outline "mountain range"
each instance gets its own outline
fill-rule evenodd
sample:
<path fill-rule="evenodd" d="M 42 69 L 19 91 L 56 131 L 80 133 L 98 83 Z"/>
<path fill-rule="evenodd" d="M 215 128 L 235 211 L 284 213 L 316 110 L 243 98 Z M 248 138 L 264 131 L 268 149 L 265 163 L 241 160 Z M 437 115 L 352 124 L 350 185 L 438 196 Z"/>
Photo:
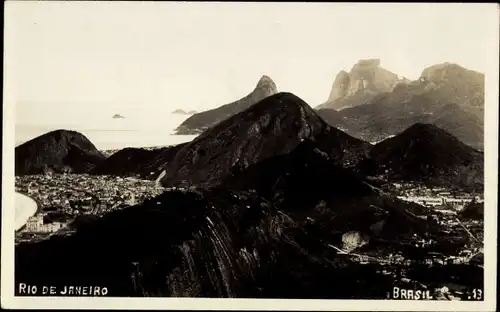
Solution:
<path fill-rule="evenodd" d="M 437 64 L 425 68 L 417 80 L 413 81 L 382 68 L 380 59 L 364 59 L 357 62 L 349 72 L 341 71 L 335 77 L 328 100 L 315 108 L 320 116 L 331 125 L 342 130 L 354 137 L 370 142 L 375 143 L 401 132 L 415 123 L 431 123 L 449 132 L 466 144 L 478 150 L 484 150 L 484 74 L 450 63 Z M 198 134 L 221 121 L 249 107 L 264 98 L 278 92 L 274 83 L 269 77 L 263 76 L 254 91 L 241 100 L 204 112 L 191 116 L 178 127 L 177 134 Z"/>
<path fill-rule="evenodd" d="M 253 91 L 246 96 L 237 101 L 221 106 L 217 108 L 195 114 L 186 119 L 176 130 L 176 134 L 187 135 L 198 134 L 211 127 L 223 120 L 246 109 L 252 105 L 267 97 L 277 93 L 277 89 L 275 84 L 270 77 L 265 75 L 261 77 Z"/>
<path fill-rule="evenodd" d="M 467 145 L 479 150 L 483 150 L 484 122 L 484 75 L 451 63 L 444 63 L 425 68 L 417 81 L 406 81 L 388 87 L 368 90 L 362 89 L 357 90 L 355 94 L 347 95 L 343 98 L 338 98 L 333 102 L 321 105 L 317 108 L 321 115 L 333 126 L 341 128 L 352 136 L 371 142 L 377 142 L 402 131 L 415 123 L 431 123 L 451 133 Z M 392 80 L 379 78 L 378 84 L 388 86 Z M 342 104 L 342 109 L 338 109 L 338 105 L 331 104 L 340 101 L 352 101 L 349 105 Z M 332 94 L 338 88 L 338 84 L 333 83 Z M 376 67 L 378 71 L 385 72 L 380 67 Z M 373 76 L 372 80 L 377 82 L 377 76 Z M 335 112 L 327 110 L 337 108 Z"/>
<path fill-rule="evenodd" d="M 69 236 L 53 235 L 47 240 L 36 243 L 20 243 L 15 250 L 15 280 L 29 284 L 72 285 L 98 285 L 109 288 L 108 296 L 238 297 L 243 298 L 318 298 L 385 298 L 387 290 L 393 288 L 394 278 L 379 272 L 376 266 L 361 264 L 339 254 L 337 250 L 355 237 L 363 239 L 352 248 L 374 253 L 415 252 L 405 242 L 409 236 L 444 238 L 442 226 L 429 220 L 430 208 L 401 201 L 378 188 L 368 177 L 383 175 L 390 180 L 414 180 L 448 185 L 452 183 L 481 184 L 482 154 L 436 126 L 417 123 L 398 134 L 375 145 L 354 137 L 328 124 L 317 111 L 291 92 L 275 92 L 214 122 L 192 141 L 175 146 L 151 150 L 126 148 L 106 158 L 82 135 L 69 130 L 42 136 L 16 152 L 16 161 L 25 173 L 43 166 L 43 160 L 59 171 L 61 163 L 84 172 L 121 175 L 138 174 L 159 180 L 167 189 L 164 193 L 139 204 L 110 212 L 99 218 L 92 217 L 73 223 L 77 231 Z M 342 110 L 329 112 L 333 121 Z M 343 281 L 331 287 L 323 286 L 333 281 Z M 67 154 L 73 155 L 71 163 L 67 161 Z"/>
<path fill-rule="evenodd" d="M 374 145 L 358 139 L 328 124 L 334 118 L 340 119 L 339 112 L 326 109 L 315 110 L 302 100 L 291 93 L 282 92 L 268 97 L 210 128 L 189 142 L 173 146 L 149 150 L 138 148 L 126 148 L 116 152 L 106 159 L 82 134 L 70 131 L 60 131 L 44 135 L 16 148 L 16 174 L 40 173 L 47 168 L 57 172 L 68 171 L 101 175 L 138 175 L 144 178 L 157 179 L 165 186 L 212 188 L 236 173 L 280 155 L 287 155 L 305 141 L 310 141 L 335 164 L 367 176 L 382 176 L 387 179 L 405 181 L 418 181 L 448 186 L 479 187 L 483 186 L 483 154 L 463 143 L 447 131 L 434 125 L 417 122 L 393 136 Z M 57 137 L 77 137 L 86 143 L 78 145 L 69 140 L 61 140 Z M 459 109 L 454 103 L 445 112 Z M 325 111 L 330 114 L 323 119 Z"/>

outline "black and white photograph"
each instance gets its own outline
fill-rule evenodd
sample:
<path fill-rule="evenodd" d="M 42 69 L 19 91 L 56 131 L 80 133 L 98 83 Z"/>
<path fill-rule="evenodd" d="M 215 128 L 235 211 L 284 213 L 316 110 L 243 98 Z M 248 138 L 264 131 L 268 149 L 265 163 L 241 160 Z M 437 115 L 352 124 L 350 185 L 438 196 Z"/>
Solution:
<path fill-rule="evenodd" d="M 149 309 L 214 309 L 339 310 L 488 311 L 496 308 L 499 11 L 496 4 L 313 3 L 93 1 L 5 1 L 2 196 L 2 308 L 110 308 Z"/>

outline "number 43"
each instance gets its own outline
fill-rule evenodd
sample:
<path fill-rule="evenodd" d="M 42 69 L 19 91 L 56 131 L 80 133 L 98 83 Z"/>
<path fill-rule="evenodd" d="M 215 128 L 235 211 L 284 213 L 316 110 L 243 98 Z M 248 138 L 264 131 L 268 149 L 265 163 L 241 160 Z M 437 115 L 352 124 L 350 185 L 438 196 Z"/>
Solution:
<path fill-rule="evenodd" d="M 473 289 L 472 294 L 472 298 L 475 300 L 482 300 L 482 290 L 480 289 Z"/>

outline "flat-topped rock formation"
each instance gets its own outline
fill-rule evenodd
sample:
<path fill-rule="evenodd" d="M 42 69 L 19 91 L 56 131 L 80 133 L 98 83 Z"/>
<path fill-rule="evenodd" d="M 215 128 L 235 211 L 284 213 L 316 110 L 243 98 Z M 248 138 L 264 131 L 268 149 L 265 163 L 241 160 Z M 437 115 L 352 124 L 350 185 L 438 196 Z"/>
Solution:
<path fill-rule="evenodd" d="M 341 109 L 363 104 L 370 100 L 376 95 L 383 92 L 390 92 L 396 85 L 409 82 L 406 78 L 401 78 L 396 74 L 380 67 L 380 59 L 359 60 L 349 72 L 344 71 L 340 71 L 335 78 L 330 95 L 326 103 L 322 104 L 320 108 L 326 108 Z"/>

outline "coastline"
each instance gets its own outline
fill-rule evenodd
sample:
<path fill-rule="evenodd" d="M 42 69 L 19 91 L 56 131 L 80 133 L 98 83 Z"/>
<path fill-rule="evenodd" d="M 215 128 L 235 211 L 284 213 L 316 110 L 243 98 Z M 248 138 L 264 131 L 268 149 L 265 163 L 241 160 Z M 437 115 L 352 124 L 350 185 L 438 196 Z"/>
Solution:
<path fill-rule="evenodd" d="M 15 232 L 18 232 L 24 229 L 26 225 L 27 220 L 32 217 L 38 214 L 41 210 L 41 204 L 39 201 L 32 197 L 27 194 L 27 193 L 19 191 L 17 191 L 14 193 L 25 196 L 35 202 L 36 206 L 35 212 L 33 214 L 29 215 L 24 224 L 17 229 L 15 229 Z M 14 205 L 16 208 L 16 204 L 14 204 Z"/>

